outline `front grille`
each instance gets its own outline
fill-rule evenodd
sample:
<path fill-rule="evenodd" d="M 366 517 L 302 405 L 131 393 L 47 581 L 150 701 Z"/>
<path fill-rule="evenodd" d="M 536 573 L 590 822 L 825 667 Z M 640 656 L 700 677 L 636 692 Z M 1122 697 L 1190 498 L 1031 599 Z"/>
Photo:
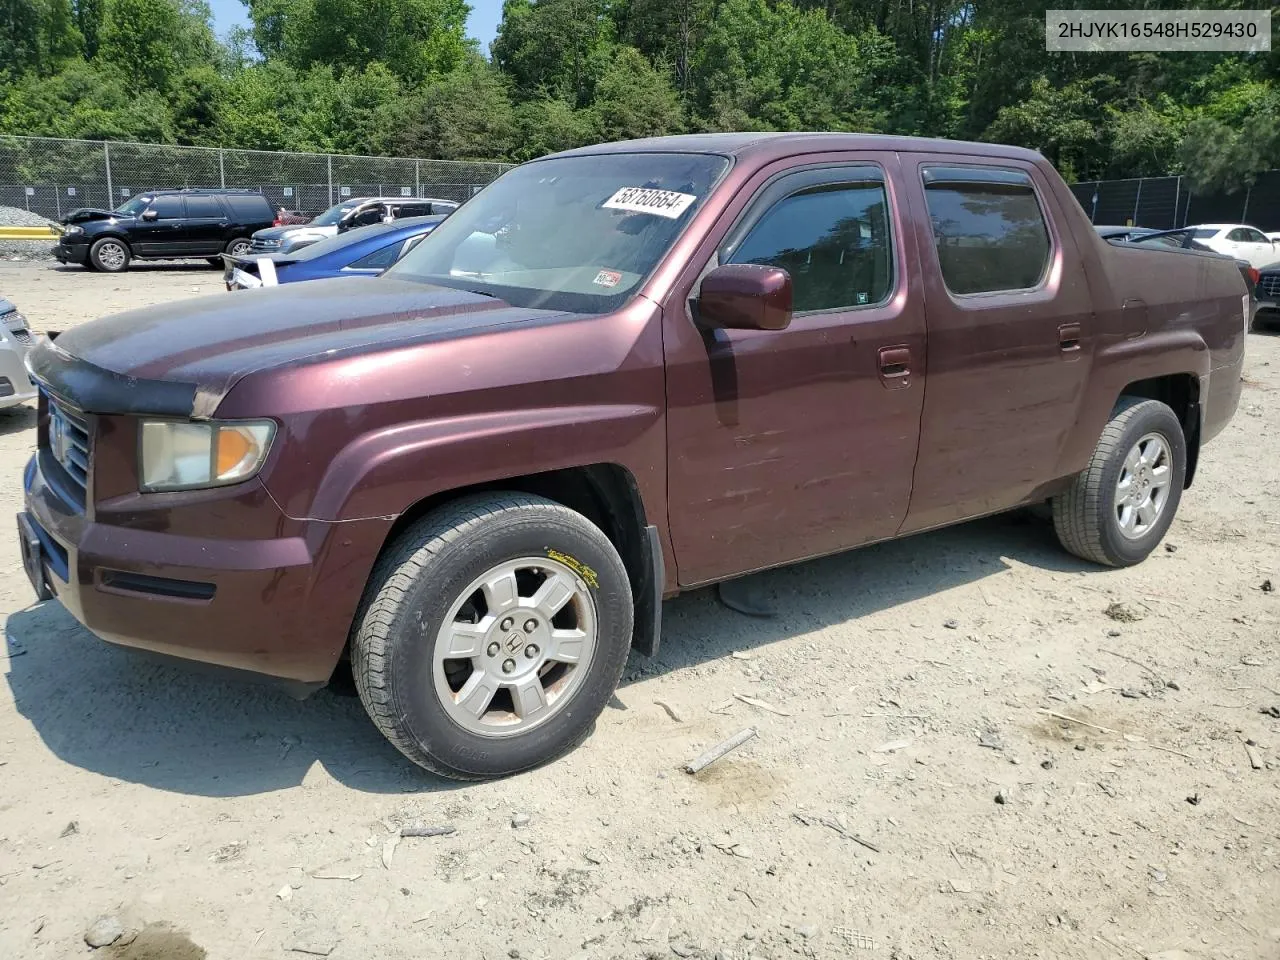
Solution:
<path fill-rule="evenodd" d="M 1259 292 L 1268 297 L 1280 297 L 1280 272 L 1265 273 L 1260 276 L 1257 285 Z"/>
<path fill-rule="evenodd" d="M 51 456 L 65 472 L 82 507 L 85 501 L 90 463 L 90 435 L 88 422 L 83 414 L 49 398 L 48 445 Z"/>
<path fill-rule="evenodd" d="M 17 330 L 10 330 L 11 334 L 16 341 L 25 345 L 30 345 L 34 341 L 31 332 L 26 329 L 19 329 Z"/>
<path fill-rule="evenodd" d="M 251 242 L 251 250 L 254 252 L 270 252 L 278 250 L 282 246 L 282 241 L 278 239 L 262 239 L 254 238 Z"/>

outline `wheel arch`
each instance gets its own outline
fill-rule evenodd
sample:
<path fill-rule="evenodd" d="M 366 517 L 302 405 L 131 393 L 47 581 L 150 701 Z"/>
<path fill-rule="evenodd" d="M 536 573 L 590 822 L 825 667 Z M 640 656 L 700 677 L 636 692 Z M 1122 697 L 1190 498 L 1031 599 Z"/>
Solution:
<path fill-rule="evenodd" d="M 1196 374 L 1188 372 L 1161 375 L 1133 381 L 1123 387 L 1116 402 L 1125 397 L 1135 397 L 1156 400 L 1170 407 L 1182 426 L 1187 452 L 1187 460 L 1184 489 L 1191 487 L 1199 454 L 1202 412 L 1201 405 L 1201 380 Z"/>
<path fill-rule="evenodd" d="M 637 479 L 627 467 L 610 461 L 494 479 L 431 493 L 412 504 L 396 518 L 379 550 L 380 555 L 410 526 L 421 517 L 462 496 L 487 492 L 519 492 L 543 497 L 580 513 L 602 530 L 618 552 L 628 573 L 635 604 L 635 622 L 632 647 L 648 656 L 656 655 L 660 637 L 661 603 L 664 581 L 663 557 L 655 526 L 647 516 Z"/>

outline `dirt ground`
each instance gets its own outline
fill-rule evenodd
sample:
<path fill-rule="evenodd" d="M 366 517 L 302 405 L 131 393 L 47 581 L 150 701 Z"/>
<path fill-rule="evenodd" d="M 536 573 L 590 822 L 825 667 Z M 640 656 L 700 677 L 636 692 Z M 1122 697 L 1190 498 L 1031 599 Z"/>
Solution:
<path fill-rule="evenodd" d="M 54 603 L 33 607 L 13 536 L 0 538 L 7 645 L 0 710 L 0 957 L 58 959 L 89 955 L 85 931 L 104 914 L 140 937 L 97 953 L 110 958 L 483 958 L 985 958 L 1280 958 L 1280 648 L 1277 644 L 1280 520 L 1280 338 L 1252 334 L 1242 408 L 1226 433 L 1208 447 L 1165 546 L 1138 568 L 1112 572 L 1078 563 L 1058 549 L 1049 526 L 1026 513 L 997 518 L 760 576 L 781 612 L 772 621 L 743 618 L 701 591 L 667 603 L 662 656 L 636 659 L 587 744 L 557 764 L 503 782 L 461 786 L 427 777 L 380 739 L 353 696 L 326 691 L 305 702 L 153 663 L 95 640 Z M 216 270 L 152 267 L 111 278 L 39 264 L 0 264 L 0 288 L 41 327 L 63 328 L 111 311 L 220 289 Z M 11 514 L 20 507 L 20 469 L 34 443 L 31 413 L 0 416 L 0 497 Z M 697 778 L 680 764 L 748 725 L 760 735 Z M 455 826 L 452 835 L 388 842 L 402 823 Z"/>

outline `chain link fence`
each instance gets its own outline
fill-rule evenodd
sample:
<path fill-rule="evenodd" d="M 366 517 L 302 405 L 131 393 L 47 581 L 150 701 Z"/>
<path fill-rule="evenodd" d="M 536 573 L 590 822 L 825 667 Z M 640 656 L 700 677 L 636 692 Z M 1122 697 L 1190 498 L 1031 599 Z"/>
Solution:
<path fill-rule="evenodd" d="M 1201 223 L 1234 223 L 1249 224 L 1266 232 L 1280 231 L 1280 169 L 1261 173 L 1252 185 L 1234 192 L 1194 192 L 1182 176 L 1081 182 L 1071 185 L 1071 190 L 1093 223 L 1101 225 L 1134 226 L 1162 229 L 1171 229 Z"/>
<path fill-rule="evenodd" d="M 273 205 L 314 215 L 347 197 L 372 196 L 430 197 L 458 201 L 468 198 L 512 166 L 504 163 L 299 153 L 6 136 L 0 136 L 0 205 L 15 207 L 55 220 L 74 207 L 115 208 L 135 194 L 161 189 L 190 188 L 249 188 L 263 193 Z"/>

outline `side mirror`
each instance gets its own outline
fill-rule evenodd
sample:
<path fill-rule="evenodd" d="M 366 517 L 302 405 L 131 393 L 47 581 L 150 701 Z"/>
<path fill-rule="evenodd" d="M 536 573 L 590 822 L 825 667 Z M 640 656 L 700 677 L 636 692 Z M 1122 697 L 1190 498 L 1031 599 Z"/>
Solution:
<path fill-rule="evenodd" d="M 148 209 L 141 214 L 141 219 L 145 221 L 155 221 L 158 217 L 158 212 L 153 209 Z"/>
<path fill-rule="evenodd" d="M 732 329 L 763 330 L 777 331 L 786 329 L 791 321 L 793 306 L 792 282 L 788 272 L 778 267 L 750 264 L 730 264 L 717 267 L 704 277 L 698 295 L 698 314 L 700 322 L 705 326 Z"/>

